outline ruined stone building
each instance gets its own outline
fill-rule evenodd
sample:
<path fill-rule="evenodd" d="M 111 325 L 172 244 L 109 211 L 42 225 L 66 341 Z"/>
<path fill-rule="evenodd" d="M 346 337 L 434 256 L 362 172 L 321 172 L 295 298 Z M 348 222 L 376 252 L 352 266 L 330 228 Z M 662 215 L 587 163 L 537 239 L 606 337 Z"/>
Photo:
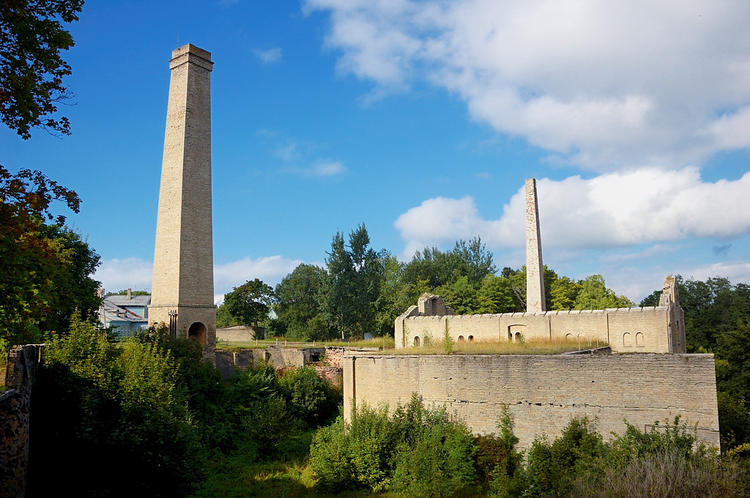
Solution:
<path fill-rule="evenodd" d="M 719 446 L 719 428 L 714 358 L 712 354 L 685 354 L 684 318 L 674 277 L 666 278 L 659 306 L 597 310 L 545 311 L 543 268 L 535 180 L 527 180 L 527 312 L 457 316 L 438 296 L 427 294 L 394 321 L 396 348 L 410 348 L 415 353 L 387 354 L 348 352 L 344 358 L 344 417 L 350 421 L 355 405 L 394 406 L 407 403 L 413 394 L 421 396 L 426 405 L 441 407 L 465 421 L 474 433 L 496 433 L 498 419 L 506 408 L 511 412 L 520 448 L 527 448 L 538 435 L 558 436 L 572 417 L 588 417 L 605 437 L 625 431 L 625 421 L 647 431 L 657 423 L 670 422 L 677 416 L 695 429 L 698 439 Z M 441 341 L 446 333 L 456 341 L 513 341 L 536 338 L 600 341 L 612 348 L 552 355 L 450 354 L 418 354 L 427 337 Z"/>
<path fill-rule="evenodd" d="M 555 339 L 608 344 L 614 352 L 682 353 L 686 351 L 684 316 L 679 301 L 675 278 L 670 276 L 666 277 L 659 307 L 614 308 L 602 310 L 570 310 L 544 311 L 545 295 L 540 233 L 535 180 L 530 178 L 526 183 L 527 205 L 527 312 L 493 314 L 457 315 L 437 296 L 427 294 L 395 320 L 395 342 L 397 348 L 421 345 L 426 338 L 441 340 L 446 332 L 456 341 L 490 340 Z"/>

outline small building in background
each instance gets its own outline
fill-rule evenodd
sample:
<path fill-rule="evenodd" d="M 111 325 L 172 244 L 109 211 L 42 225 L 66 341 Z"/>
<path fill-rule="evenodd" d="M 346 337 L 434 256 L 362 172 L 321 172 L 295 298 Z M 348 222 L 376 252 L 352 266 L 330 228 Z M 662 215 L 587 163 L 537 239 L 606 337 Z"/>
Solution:
<path fill-rule="evenodd" d="M 126 294 L 108 295 L 104 295 L 104 290 L 100 288 L 100 295 L 103 296 L 102 304 L 99 310 L 99 323 L 104 328 L 112 328 L 113 332 L 122 337 L 131 336 L 141 330 L 148 328 L 148 307 L 151 301 L 151 295 L 134 295 L 129 288 Z"/>

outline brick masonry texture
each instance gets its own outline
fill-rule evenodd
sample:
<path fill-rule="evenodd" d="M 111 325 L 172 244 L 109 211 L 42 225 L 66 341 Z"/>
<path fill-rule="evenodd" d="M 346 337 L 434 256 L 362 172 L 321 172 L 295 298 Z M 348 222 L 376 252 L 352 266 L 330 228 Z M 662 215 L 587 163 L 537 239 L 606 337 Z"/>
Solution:
<path fill-rule="evenodd" d="M 421 396 L 427 405 L 444 406 L 448 411 L 464 420 L 475 433 L 493 433 L 504 404 L 510 408 L 521 449 L 529 447 L 535 436 L 545 433 L 551 437 L 557 437 L 572 417 L 588 416 L 605 437 L 625 430 L 625 420 L 643 430 L 658 422 L 670 421 L 678 415 L 691 426 L 697 424 L 698 438 L 716 446 L 720 445 L 714 359 L 712 354 L 641 354 L 581 355 L 372 355 L 349 352 L 344 359 L 344 416 L 349 421 L 354 401 L 374 406 L 385 404 L 391 407 L 408 402 L 413 392 Z"/>
<path fill-rule="evenodd" d="M 43 345 L 14 346 L 9 353 L 5 379 L 7 390 L 0 395 L 0 497 L 22 497 L 25 493 L 29 455 L 30 415 L 32 388 L 43 353 Z"/>
<path fill-rule="evenodd" d="M 671 306 L 594 310 L 550 311 L 546 312 L 431 316 L 416 316 L 417 307 L 413 307 L 396 319 L 396 347 L 408 347 L 415 343 L 416 336 L 423 345 L 425 337 L 441 341 L 447 329 L 453 340 L 468 340 L 470 335 L 474 340 L 509 340 L 519 333 L 526 339 L 544 338 L 575 341 L 580 340 L 600 341 L 609 344 L 614 352 L 654 352 L 661 353 L 674 352 L 681 353 L 685 351 L 684 326 L 679 326 L 674 318 L 675 312 Z"/>
<path fill-rule="evenodd" d="M 204 345 L 204 352 L 209 356 L 213 355 L 216 324 L 213 287 L 211 162 L 210 75 L 213 65 L 209 52 L 189 44 L 172 51 L 170 66 L 171 73 L 158 211 L 153 275 L 152 298 L 149 314 L 149 324 L 169 323 L 169 311 L 177 311 L 177 337 L 186 337 L 190 326 L 197 321 L 205 326 L 205 333 L 197 337 Z"/>

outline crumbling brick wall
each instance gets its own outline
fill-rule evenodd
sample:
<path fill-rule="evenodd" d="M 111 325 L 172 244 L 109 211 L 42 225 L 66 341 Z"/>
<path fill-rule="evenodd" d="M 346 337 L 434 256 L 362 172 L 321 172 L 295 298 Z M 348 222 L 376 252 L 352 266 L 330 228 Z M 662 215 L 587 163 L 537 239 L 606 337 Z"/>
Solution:
<path fill-rule="evenodd" d="M 21 497 L 25 494 L 29 455 L 30 419 L 31 394 L 37 371 L 42 359 L 44 345 L 26 345 L 13 347 L 9 353 L 5 376 L 6 391 L 0 394 L 0 495 Z"/>

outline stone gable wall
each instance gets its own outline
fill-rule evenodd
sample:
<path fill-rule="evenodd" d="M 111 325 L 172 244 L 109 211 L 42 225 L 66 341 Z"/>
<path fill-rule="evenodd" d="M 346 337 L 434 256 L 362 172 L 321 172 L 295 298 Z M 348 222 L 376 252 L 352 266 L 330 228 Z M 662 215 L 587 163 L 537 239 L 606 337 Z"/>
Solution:
<path fill-rule="evenodd" d="M 349 353 L 344 358 L 344 416 L 349 420 L 354 402 L 375 406 L 385 404 L 391 407 L 408 402 L 413 392 L 421 396 L 427 405 L 445 406 L 448 411 L 465 420 L 474 432 L 483 434 L 496 432 L 496 424 L 504 405 L 508 406 L 513 417 L 520 447 L 527 448 L 536 436 L 545 433 L 552 437 L 558 436 L 571 417 L 586 416 L 595 421 L 597 429 L 607 438 L 611 432 L 622 433 L 625 429 L 624 419 L 643 430 L 657 422 L 672 421 L 677 414 L 690 425 L 697 424 L 699 438 L 713 445 L 719 446 L 719 431 L 714 358 L 711 354 L 529 355 L 380 355 Z"/>

